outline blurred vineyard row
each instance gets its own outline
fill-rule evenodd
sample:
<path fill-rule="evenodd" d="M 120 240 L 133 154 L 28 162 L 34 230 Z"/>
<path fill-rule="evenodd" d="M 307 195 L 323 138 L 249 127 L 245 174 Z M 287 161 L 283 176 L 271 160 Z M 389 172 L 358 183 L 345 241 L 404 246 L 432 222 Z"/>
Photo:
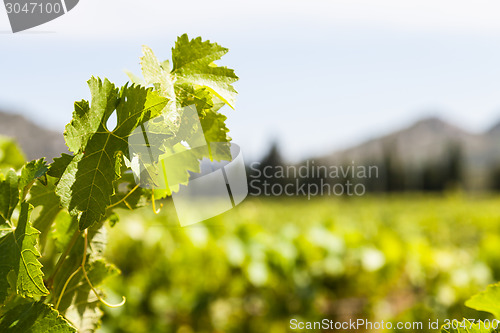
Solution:
<path fill-rule="evenodd" d="M 488 318 L 486 314 L 465 308 L 464 301 L 490 283 L 500 279 L 500 197 L 473 197 L 455 193 L 447 195 L 395 195 L 346 199 L 320 198 L 309 201 L 298 199 L 249 199 L 235 209 L 205 222 L 184 228 L 178 227 L 172 204 L 168 201 L 159 215 L 146 208 L 136 213 L 122 213 L 123 218 L 109 232 L 108 255 L 123 273 L 108 281 L 107 297 L 118 299 L 124 294 L 128 299 L 126 306 L 106 310 L 101 332 L 289 332 L 289 321 L 293 318 L 310 321 L 326 318 L 334 320 L 364 319 L 405 321 L 453 318 Z"/>

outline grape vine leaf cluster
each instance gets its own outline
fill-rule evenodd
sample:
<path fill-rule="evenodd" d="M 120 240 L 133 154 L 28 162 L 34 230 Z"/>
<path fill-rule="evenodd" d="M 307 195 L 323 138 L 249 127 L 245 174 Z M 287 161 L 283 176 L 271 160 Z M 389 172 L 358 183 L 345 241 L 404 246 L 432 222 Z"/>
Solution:
<path fill-rule="evenodd" d="M 162 149 L 164 153 L 160 158 L 170 158 L 167 162 L 182 166 L 184 170 L 175 173 L 176 183 L 185 184 L 189 181 L 189 172 L 200 172 L 199 160 L 206 158 L 219 161 L 231 159 L 229 144 L 219 144 L 230 142 L 229 131 L 225 123 L 227 117 L 218 111 L 226 104 L 233 109 L 237 93 L 232 84 L 239 79 L 233 70 L 223 66 L 217 66 L 214 62 L 220 60 L 229 50 L 215 43 L 196 38 L 191 40 L 185 35 L 179 37 L 172 51 L 172 61 L 160 61 L 149 47 L 144 46 L 141 61 L 143 80 L 129 73 L 131 80 L 135 82 L 153 86 L 159 94 L 169 99 L 169 103 L 166 108 L 164 114 L 165 122 L 174 125 L 172 137 L 166 140 Z M 182 108 L 195 105 L 206 143 L 206 149 L 198 149 L 186 148 L 183 143 L 191 144 L 195 139 L 196 131 L 191 126 L 192 122 L 187 117 L 183 117 Z M 146 164 L 141 170 L 152 170 Z M 170 189 L 175 190 L 179 187 L 175 186 Z"/>
<path fill-rule="evenodd" d="M 153 120 L 158 135 L 156 144 L 163 155 L 183 151 L 182 141 L 189 141 L 197 129 L 191 128 L 188 122 L 182 120 L 182 108 L 195 105 L 207 142 L 230 142 L 224 117 L 219 111 L 226 104 L 233 108 L 236 94 L 232 84 L 237 78 L 233 70 L 213 64 L 229 51 L 215 43 L 182 35 L 172 50 L 172 61 L 159 62 L 149 48 L 144 47 L 141 62 L 144 80 L 133 77 L 132 83 L 118 88 L 107 79 L 91 78 L 88 82 L 92 100 L 76 102 L 72 121 L 66 126 L 64 137 L 71 154 L 63 154 L 49 165 L 42 159 L 25 163 L 21 151 L 9 140 L 0 139 L 0 332 L 54 333 L 77 332 L 94 332 L 99 326 L 102 312 L 99 308 L 105 295 L 97 288 L 109 277 L 119 273 L 119 269 L 104 259 L 107 229 L 105 225 L 108 220 L 112 227 L 118 220 L 116 209 L 135 209 L 146 205 L 152 191 L 134 186 L 134 178 L 130 171 L 132 157 L 128 148 L 128 140 L 135 129 Z M 188 171 L 199 169 L 199 160 L 207 156 L 218 160 L 227 158 L 228 151 L 222 149 L 215 151 L 194 151 L 178 171 L 188 182 Z M 108 128 L 108 120 L 116 114 L 116 127 Z M 8 158 L 7 151 L 16 158 Z M 31 216 L 35 207 L 37 212 Z"/>

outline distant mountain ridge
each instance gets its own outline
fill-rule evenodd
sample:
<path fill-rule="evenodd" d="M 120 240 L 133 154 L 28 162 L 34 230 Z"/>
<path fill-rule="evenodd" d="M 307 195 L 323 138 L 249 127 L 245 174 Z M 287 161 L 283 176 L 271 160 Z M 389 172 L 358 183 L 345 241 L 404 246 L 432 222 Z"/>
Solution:
<path fill-rule="evenodd" d="M 452 154 L 459 154 L 462 178 L 469 188 L 488 188 L 491 174 L 500 168 L 500 123 L 493 126 L 488 130 L 479 134 L 475 134 L 448 123 L 439 118 L 434 117 L 423 119 L 404 129 L 366 141 L 353 147 L 326 155 L 318 158 L 323 164 L 330 164 L 349 163 L 354 160 L 359 164 L 388 164 L 397 165 L 406 175 L 406 179 L 422 173 L 423 168 L 442 163 Z"/>
<path fill-rule="evenodd" d="M 448 123 L 436 117 L 431 117 L 418 121 L 409 127 L 386 135 L 369 140 L 353 147 L 324 156 L 323 159 L 330 160 L 369 160 L 378 161 L 385 153 L 389 152 L 397 154 L 400 159 L 409 163 L 420 163 L 432 159 L 437 158 L 447 149 L 446 145 L 451 142 L 463 144 L 466 142 L 474 140 L 475 135 Z"/>
<path fill-rule="evenodd" d="M 63 134 L 40 127 L 31 121 L 20 115 L 13 114 L 2 112 L 0 110 L 0 135 L 6 136 L 14 139 L 22 149 L 28 160 L 38 159 L 45 156 L 49 161 L 56 157 L 60 156 L 62 152 L 67 152 L 68 150 L 65 144 Z"/>

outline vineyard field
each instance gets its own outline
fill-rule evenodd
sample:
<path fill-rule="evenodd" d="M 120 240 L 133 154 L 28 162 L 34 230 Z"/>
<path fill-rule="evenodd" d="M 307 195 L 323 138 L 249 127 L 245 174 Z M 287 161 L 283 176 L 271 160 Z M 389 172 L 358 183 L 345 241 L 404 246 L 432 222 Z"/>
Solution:
<path fill-rule="evenodd" d="M 249 199 L 236 209 L 191 227 L 180 228 L 177 224 L 172 203 L 168 201 L 158 216 L 148 207 L 132 212 L 119 212 L 122 217 L 115 228 L 110 228 L 107 254 L 123 273 L 109 280 L 107 292 L 110 297 L 128 296 L 127 304 L 121 308 L 105 310 L 101 332 L 290 332 L 290 320 L 309 321 L 328 319 L 337 321 L 361 318 L 376 321 L 421 321 L 470 318 L 483 319 L 491 318 L 488 314 L 467 308 L 463 302 L 500 278 L 500 196 L 473 196 L 457 193 L 444 195 L 418 195 L 370 196 L 348 199 L 319 198 L 311 201 L 296 199 Z"/>

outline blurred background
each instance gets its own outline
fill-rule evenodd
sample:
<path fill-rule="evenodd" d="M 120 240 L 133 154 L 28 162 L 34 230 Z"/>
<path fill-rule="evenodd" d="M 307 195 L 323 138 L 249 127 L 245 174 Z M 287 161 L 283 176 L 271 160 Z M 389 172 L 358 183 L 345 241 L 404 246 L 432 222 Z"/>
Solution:
<path fill-rule="evenodd" d="M 25 32 L 11 34 L 6 12 L 0 8 L 0 86 L 0 165 L 9 158 L 9 165 L 44 156 L 51 159 L 66 150 L 62 131 L 71 118 L 74 101 L 90 98 L 86 81 L 92 76 L 107 77 L 119 86 L 128 80 L 124 70 L 140 73 L 141 44 L 149 45 L 161 59 L 168 59 L 176 37 L 184 33 L 213 41 L 231 49 L 221 63 L 236 70 L 240 80 L 236 85 L 239 95 L 236 110 L 222 110 L 228 117 L 231 138 L 242 147 L 250 179 L 261 180 L 251 190 L 250 197 L 236 209 L 192 227 L 179 228 L 171 201 L 166 201 L 159 216 L 148 209 L 132 214 L 124 212 L 121 221 L 109 231 L 108 255 L 123 273 L 108 282 L 110 298 L 126 295 L 129 301 L 120 309 L 105 309 L 102 332 L 288 332 L 290 318 L 308 321 L 328 319 L 416 320 L 425 322 L 440 318 L 486 318 L 485 314 L 466 309 L 463 301 L 500 278 L 500 254 L 497 248 L 500 238 L 500 111 L 500 3 L 488 0 L 468 1 L 325 0 L 303 1 L 177 1 L 86 0 L 57 20 Z M 311 163 L 327 166 L 371 165 L 378 167 L 378 176 L 354 180 L 367 188 L 364 196 L 258 196 L 264 168 L 311 167 Z M 354 181 L 348 175 L 341 177 L 301 177 L 299 184 L 334 184 Z M 292 176 L 267 181 L 283 186 L 296 180 Z M 9 144 L 10 140 L 20 144 L 22 153 Z"/>

